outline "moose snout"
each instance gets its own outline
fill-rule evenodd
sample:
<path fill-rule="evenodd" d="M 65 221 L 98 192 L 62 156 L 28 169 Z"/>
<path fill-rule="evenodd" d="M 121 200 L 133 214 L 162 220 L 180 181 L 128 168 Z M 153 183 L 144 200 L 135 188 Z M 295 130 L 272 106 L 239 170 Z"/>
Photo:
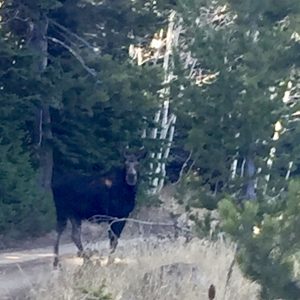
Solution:
<path fill-rule="evenodd" d="M 136 173 L 128 173 L 126 177 L 126 180 L 129 185 L 135 185 L 137 181 L 137 177 Z"/>

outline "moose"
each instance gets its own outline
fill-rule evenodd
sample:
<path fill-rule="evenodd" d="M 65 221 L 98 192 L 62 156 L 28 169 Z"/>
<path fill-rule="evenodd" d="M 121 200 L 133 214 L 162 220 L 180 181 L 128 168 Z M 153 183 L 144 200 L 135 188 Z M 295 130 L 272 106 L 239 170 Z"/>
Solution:
<path fill-rule="evenodd" d="M 81 224 L 82 220 L 88 220 L 95 216 L 107 216 L 97 222 L 108 222 L 110 225 L 108 233 L 110 244 L 110 254 L 114 253 L 118 244 L 118 240 L 123 230 L 126 223 L 126 219 L 133 210 L 135 206 L 135 202 L 137 187 L 139 180 L 139 161 L 145 156 L 146 152 L 142 149 L 134 153 L 129 153 L 128 150 L 124 151 L 124 164 L 123 168 L 113 170 L 105 175 L 99 176 L 71 175 L 61 176 L 58 181 L 55 176 L 52 183 L 53 197 L 55 202 L 57 223 L 56 227 L 57 235 L 56 241 L 54 247 L 54 252 L 55 256 L 53 264 L 55 268 L 59 262 L 59 242 L 68 220 L 71 222 L 72 230 L 71 236 L 74 243 L 78 249 L 78 256 L 84 256 L 84 251 L 81 239 Z"/>

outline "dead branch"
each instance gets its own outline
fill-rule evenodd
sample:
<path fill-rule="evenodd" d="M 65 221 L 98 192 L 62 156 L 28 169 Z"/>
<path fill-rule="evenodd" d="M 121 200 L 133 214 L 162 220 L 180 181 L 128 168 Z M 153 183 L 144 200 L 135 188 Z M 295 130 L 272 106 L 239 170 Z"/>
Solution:
<path fill-rule="evenodd" d="M 91 75 L 94 77 L 97 75 L 96 71 L 93 69 L 87 66 L 84 61 L 82 57 L 72 48 L 66 44 L 62 41 L 56 38 L 47 36 L 49 37 L 46 37 L 51 41 L 60 45 L 67 49 L 81 64 L 84 69 Z"/>
<path fill-rule="evenodd" d="M 181 180 L 183 176 L 184 171 L 188 164 L 188 163 L 191 159 L 193 152 L 192 150 L 191 150 L 187 158 L 182 166 L 182 167 L 180 171 L 178 180 L 174 183 L 173 184 L 173 185 L 177 185 Z"/>
<path fill-rule="evenodd" d="M 3 20 L 0 22 L 1 24 L 5 24 L 10 22 L 14 20 L 19 20 L 17 21 L 25 22 L 27 23 L 30 19 L 29 17 L 25 18 L 23 18 L 19 17 L 19 15 L 20 11 L 18 10 L 17 9 L 13 16 L 10 17 L 5 20 Z"/>
<path fill-rule="evenodd" d="M 49 19 L 49 22 L 66 33 L 75 38 L 81 42 L 87 47 L 91 49 L 95 49 L 94 48 L 91 44 L 81 37 L 70 30 L 64 26 L 60 24 L 52 19 Z"/>
<path fill-rule="evenodd" d="M 88 221 L 93 223 L 93 222 L 97 223 L 102 222 L 109 222 L 109 226 L 111 229 L 111 226 L 115 223 L 122 222 L 124 221 L 131 222 L 143 225 L 154 226 L 158 226 L 173 227 L 175 231 L 175 236 L 178 236 L 180 231 L 185 236 L 192 233 L 192 232 L 189 228 L 185 227 L 179 226 L 177 219 L 173 222 L 165 223 L 167 222 L 157 222 L 145 221 L 133 218 L 121 218 L 113 217 L 105 215 L 96 215 L 88 219 Z"/>

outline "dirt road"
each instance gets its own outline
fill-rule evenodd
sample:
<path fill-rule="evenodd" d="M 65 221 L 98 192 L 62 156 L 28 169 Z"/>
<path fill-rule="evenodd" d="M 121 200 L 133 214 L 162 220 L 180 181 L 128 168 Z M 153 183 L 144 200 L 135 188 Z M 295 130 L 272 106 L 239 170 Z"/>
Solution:
<path fill-rule="evenodd" d="M 258 299 L 257 295 L 259 290 L 258 286 L 244 278 L 237 266 L 233 270 L 229 286 L 224 279 L 224 274 L 227 274 L 235 253 L 234 246 L 223 241 L 215 243 L 203 240 L 195 239 L 187 244 L 183 237 L 173 241 L 169 239 L 162 240 L 155 237 L 148 237 L 147 239 L 137 238 L 121 239 L 117 251 L 114 264 L 107 265 L 108 241 L 100 241 L 96 243 L 85 245 L 100 252 L 94 255 L 98 263 L 98 257 L 104 260 L 104 264 L 100 267 L 85 268 L 79 269 L 83 287 L 87 287 L 92 291 L 103 283 L 103 277 L 108 284 L 109 290 L 115 299 L 130 300 L 134 294 L 136 300 L 153 299 L 153 292 L 158 291 L 162 296 L 154 299 L 207 299 L 202 295 L 207 295 L 207 289 L 212 283 L 218 288 L 217 293 L 221 295 L 226 295 L 225 300 L 233 300 L 238 299 L 251 300 Z M 75 293 L 81 293 L 77 288 L 76 276 L 72 275 L 72 270 L 78 270 L 76 266 L 81 265 L 83 260 L 76 257 L 76 247 L 72 244 L 66 243 L 61 245 L 60 255 L 63 267 L 62 271 L 53 269 L 52 264 L 53 260 L 52 247 L 46 247 L 28 250 L 0 253 L 0 300 L 28 300 L 24 297 L 31 290 L 31 299 L 39 300 L 68 299 L 82 299 L 82 293 L 74 298 Z"/>
<path fill-rule="evenodd" d="M 53 255 L 53 247 L 44 247 L 30 250 L 0 253 L 0 299 L 2 300 L 23 299 L 22 292 L 23 292 L 33 287 L 37 283 L 42 280 L 44 280 L 54 272 L 52 267 Z M 77 252 L 73 244 L 63 244 L 60 249 L 61 255 L 65 257 L 72 256 Z"/>
<path fill-rule="evenodd" d="M 25 296 L 23 295 L 40 282 L 44 281 L 51 276 L 55 276 L 58 271 L 53 269 L 53 246 L 49 246 L 30 250 L 6 252 L 0 253 L 0 300 L 23 300 Z M 64 265 L 77 265 L 82 263 L 82 259 L 76 257 L 77 249 L 73 243 L 60 244 L 60 259 Z M 103 241 L 103 240 L 96 243 L 86 244 L 85 248 L 90 247 L 108 255 L 108 241 Z M 140 238 L 132 238 L 120 240 L 118 249 L 121 253 L 125 245 L 135 244 L 140 242 Z"/>

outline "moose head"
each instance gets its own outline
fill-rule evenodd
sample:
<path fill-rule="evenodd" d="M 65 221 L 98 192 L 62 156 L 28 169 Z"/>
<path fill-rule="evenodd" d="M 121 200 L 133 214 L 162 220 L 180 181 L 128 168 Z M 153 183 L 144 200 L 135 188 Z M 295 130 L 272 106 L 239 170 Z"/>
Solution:
<path fill-rule="evenodd" d="M 125 178 L 126 182 L 129 186 L 134 186 L 137 184 L 138 180 L 138 173 L 139 161 L 146 156 L 146 152 L 144 148 L 142 148 L 135 152 L 129 152 L 126 148 L 123 154 L 123 155 L 125 159 L 125 166 L 126 174 Z"/>

